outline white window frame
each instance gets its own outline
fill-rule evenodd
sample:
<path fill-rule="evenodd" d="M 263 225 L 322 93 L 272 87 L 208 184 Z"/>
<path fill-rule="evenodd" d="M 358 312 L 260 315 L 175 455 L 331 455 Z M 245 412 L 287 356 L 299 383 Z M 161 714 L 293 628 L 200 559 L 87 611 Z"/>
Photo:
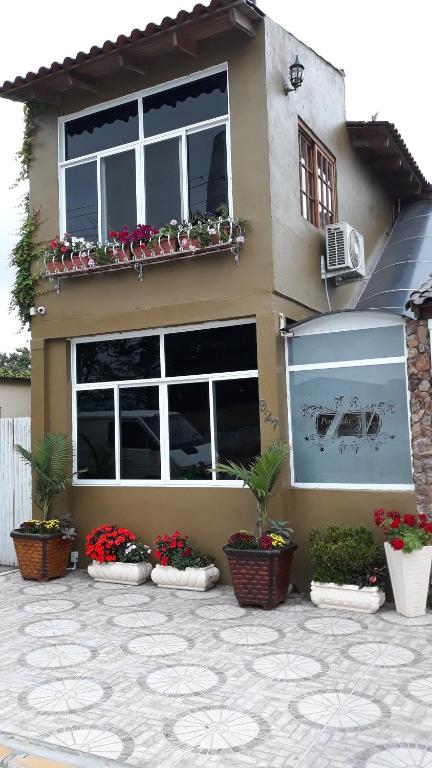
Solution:
<path fill-rule="evenodd" d="M 114 391 L 115 446 L 115 457 L 116 479 L 87 479 L 76 474 L 78 469 L 76 449 L 73 453 L 73 486 L 178 487 L 184 488 L 209 487 L 244 487 L 242 481 L 232 480 L 217 480 L 214 469 L 210 480 L 169 480 L 169 453 L 168 406 L 168 385 L 192 382 L 209 382 L 210 429 L 212 452 L 212 464 L 214 468 L 216 446 L 214 430 L 215 426 L 213 396 L 213 383 L 219 381 L 246 379 L 253 378 L 258 379 L 258 369 L 207 374 L 167 377 L 165 371 L 164 340 L 167 335 L 190 331 L 248 324 L 256 324 L 255 316 L 224 321 L 218 321 L 189 325 L 89 336 L 69 339 L 71 346 L 72 420 L 72 436 L 73 444 L 77 449 L 77 429 L 78 421 L 76 393 L 80 391 L 93 391 L 109 389 Z M 161 454 L 161 480 L 145 479 L 125 480 L 120 478 L 120 426 L 118 400 L 120 388 L 155 386 L 159 387 L 160 436 Z M 145 337 L 148 336 L 160 336 L 161 377 L 153 378 L 91 383 L 76 383 L 76 347 L 81 343 L 128 338 Z"/>
<path fill-rule="evenodd" d="M 296 482 L 295 477 L 295 453 L 294 449 L 291 410 L 290 373 L 297 371 L 369 366 L 403 363 L 405 368 L 405 380 L 407 401 L 408 433 L 410 446 L 411 466 L 413 472 L 412 457 L 412 446 L 410 412 L 410 402 L 408 385 L 407 370 L 406 324 L 404 319 L 399 316 L 376 312 L 353 312 L 335 313 L 311 319 L 293 329 L 292 334 L 288 333 L 285 342 L 286 383 L 288 414 L 288 429 L 290 452 L 290 478 L 292 487 L 302 489 L 354 490 L 369 491 L 414 491 L 414 484 L 334 483 L 313 483 Z M 336 362 L 290 365 L 289 358 L 288 338 L 293 336 L 298 337 L 311 335 L 341 332 L 351 330 L 371 329 L 391 326 L 398 326 L 403 328 L 404 352 L 402 356 L 395 357 L 347 360 Z"/>
<path fill-rule="evenodd" d="M 179 138 L 182 219 L 187 219 L 190 213 L 189 208 L 187 174 L 187 138 L 189 134 L 219 126 L 225 126 L 226 135 L 228 204 L 230 215 L 233 215 L 230 114 L 230 101 L 228 67 L 227 62 L 209 68 L 122 97 L 101 103 L 96 106 L 63 116 L 58 118 L 58 173 L 59 195 L 59 229 L 61 238 L 66 231 L 66 196 L 65 181 L 67 168 L 93 161 L 96 162 L 97 178 L 98 228 L 98 240 L 104 243 L 107 239 L 107 232 L 104 232 L 104 212 L 102 208 L 101 163 L 104 158 L 130 150 L 135 150 L 137 223 L 146 221 L 144 146 L 168 139 Z M 143 107 L 142 98 L 222 72 L 227 72 L 227 91 L 228 111 L 226 115 L 218 117 L 146 138 L 144 134 Z M 69 121 L 132 101 L 138 101 L 138 113 L 139 135 L 136 141 L 68 160 L 65 159 L 65 124 Z"/>

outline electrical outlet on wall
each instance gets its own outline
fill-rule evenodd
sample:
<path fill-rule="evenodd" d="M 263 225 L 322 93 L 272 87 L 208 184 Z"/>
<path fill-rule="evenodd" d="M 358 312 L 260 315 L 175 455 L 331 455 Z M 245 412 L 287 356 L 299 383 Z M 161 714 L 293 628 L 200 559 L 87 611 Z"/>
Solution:
<path fill-rule="evenodd" d="M 71 563 L 74 564 L 78 562 L 78 551 L 72 551 L 71 554 Z"/>

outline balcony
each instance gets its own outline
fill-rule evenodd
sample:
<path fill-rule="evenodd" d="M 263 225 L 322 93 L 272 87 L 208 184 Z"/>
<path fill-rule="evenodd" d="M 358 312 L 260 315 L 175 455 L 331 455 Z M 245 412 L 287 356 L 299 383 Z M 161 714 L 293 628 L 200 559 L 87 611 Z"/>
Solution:
<path fill-rule="evenodd" d="M 179 225 L 175 221 L 157 231 L 141 224 L 131 233 L 126 226 L 121 232 L 110 233 L 112 239 L 104 245 L 85 242 L 83 238 L 75 238 L 67 235 L 60 241 L 51 241 L 51 250 L 44 251 L 40 257 L 40 276 L 54 282 L 58 291 L 61 279 L 71 277 L 85 276 L 128 269 L 134 269 L 142 281 L 146 268 L 158 264 L 206 256 L 212 254 L 231 253 L 237 266 L 239 265 L 239 252 L 246 240 L 246 222 L 226 217 L 220 217 L 215 220 Z"/>

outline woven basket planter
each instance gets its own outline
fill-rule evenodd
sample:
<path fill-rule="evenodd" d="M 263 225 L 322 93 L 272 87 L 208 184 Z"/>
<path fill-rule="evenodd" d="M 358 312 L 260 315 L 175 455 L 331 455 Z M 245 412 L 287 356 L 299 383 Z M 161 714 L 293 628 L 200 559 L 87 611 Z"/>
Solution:
<path fill-rule="evenodd" d="M 264 609 L 269 610 L 286 601 L 290 579 L 294 552 L 298 547 L 291 543 L 288 547 L 268 550 L 247 550 L 237 549 L 225 546 L 224 551 L 228 559 L 235 595 L 240 606 L 259 606 Z"/>
<path fill-rule="evenodd" d="M 68 539 L 64 539 L 61 534 L 54 535 L 48 534 L 29 534 L 13 530 L 10 534 L 14 544 L 20 571 L 23 578 L 40 581 L 45 581 L 63 576 L 69 563 L 72 541 Z"/>

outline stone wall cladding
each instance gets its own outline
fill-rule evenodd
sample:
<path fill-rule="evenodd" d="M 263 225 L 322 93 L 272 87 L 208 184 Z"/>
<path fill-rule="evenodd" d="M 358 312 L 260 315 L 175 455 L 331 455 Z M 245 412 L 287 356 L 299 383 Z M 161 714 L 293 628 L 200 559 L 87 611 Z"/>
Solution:
<path fill-rule="evenodd" d="M 413 475 L 417 500 L 417 511 L 432 515 L 432 390 L 430 338 L 427 320 L 407 320 L 408 377 L 408 384 L 410 395 L 413 466 Z"/>

